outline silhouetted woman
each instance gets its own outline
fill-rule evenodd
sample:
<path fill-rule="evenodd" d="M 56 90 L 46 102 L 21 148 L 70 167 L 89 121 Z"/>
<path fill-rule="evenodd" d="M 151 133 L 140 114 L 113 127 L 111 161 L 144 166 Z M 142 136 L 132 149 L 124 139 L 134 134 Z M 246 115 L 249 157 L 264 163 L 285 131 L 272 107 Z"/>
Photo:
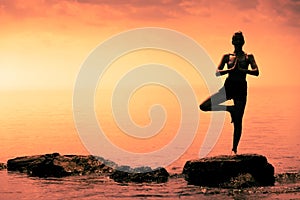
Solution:
<path fill-rule="evenodd" d="M 231 115 L 232 121 L 230 121 L 234 124 L 234 128 L 233 145 L 232 150 L 236 155 L 239 141 L 241 136 L 242 130 L 242 120 L 245 108 L 247 97 L 247 87 L 246 76 L 247 74 L 257 76 L 259 75 L 259 70 L 254 58 L 253 54 L 246 54 L 242 49 L 245 42 L 242 32 L 236 32 L 232 38 L 232 43 L 234 46 L 234 53 L 224 55 L 221 62 L 216 71 L 216 76 L 221 76 L 227 74 L 229 74 L 225 82 L 224 87 L 220 89 L 217 93 L 213 95 L 205 101 L 199 106 L 202 111 L 228 111 Z M 233 99 L 234 105 L 231 106 L 219 105 L 229 99 Z M 227 65 L 227 69 L 224 69 L 225 65 Z M 247 69 L 250 64 L 251 69 Z M 224 95 L 224 88 L 225 90 L 226 95 Z"/>

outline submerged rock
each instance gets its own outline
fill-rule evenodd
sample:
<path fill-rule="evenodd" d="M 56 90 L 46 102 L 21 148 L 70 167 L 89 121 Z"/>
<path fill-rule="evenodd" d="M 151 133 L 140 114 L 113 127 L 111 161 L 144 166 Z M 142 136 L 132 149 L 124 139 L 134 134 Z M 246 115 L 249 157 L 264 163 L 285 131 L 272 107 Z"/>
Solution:
<path fill-rule="evenodd" d="M 114 181 L 122 183 L 131 182 L 139 183 L 148 182 L 153 182 L 160 183 L 167 182 L 168 180 L 169 174 L 165 168 L 161 168 L 153 169 L 153 170 L 149 167 L 143 167 L 135 168 L 133 169 L 128 166 L 122 166 L 118 168 L 109 176 L 114 180 Z"/>
<path fill-rule="evenodd" d="M 219 156 L 199 159 L 195 160 L 187 161 L 184 167 L 183 172 L 184 175 L 189 184 L 205 186 L 216 187 L 224 187 L 237 188 L 257 186 L 267 186 L 274 185 L 275 180 L 274 175 L 274 168 L 267 160 L 265 156 L 254 154 L 241 154 L 243 155 L 225 156 Z"/>
<path fill-rule="evenodd" d="M 105 165 L 105 160 L 94 156 L 63 155 L 56 153 L 52 153 L 54 154 L 49 154 L 33 156 L 18 157 L 13 159 L 8 160 L 7 167 L 8 171 L 18 171 L 22 173 L 27 173 L 28 175 L 40 177 L 61 177 L 75 175 L 99 174 L 104 175 L 112 173 L 114 171 L 112 167 Z"/>
<path fill-rule="evenodd" d="M 5 163 L 0 163 L 0 170 L 6 169 L 7 167 Z"/>
<path fill-rule="evenodd" d="M 300 172 L 298 173 L 287 173 L 277 174 L 275 177 L 276 182 L 281 183 L 279 184 L 284 184 L 295 183 L 300 182 Z"/>

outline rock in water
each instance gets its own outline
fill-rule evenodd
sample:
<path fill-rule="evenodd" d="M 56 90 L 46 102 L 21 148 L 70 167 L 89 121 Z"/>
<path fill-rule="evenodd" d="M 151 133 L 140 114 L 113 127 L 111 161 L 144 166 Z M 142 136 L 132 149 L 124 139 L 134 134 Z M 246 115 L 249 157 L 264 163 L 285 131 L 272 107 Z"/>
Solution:
<path fill-rule="evenodd" d="M 161 168 L 153 169 L 153 170 L 149 167 L 130 168 L 129 166 L 121 166 L 116 169 L 110 176 L 114 181 L 122 183 L 133 182 L 137 183 L 150 182 L 160 183 L 167 182 L 168 180 L 169 174 L 165 168 Z"/>
<path fill-rule="evenodd" d="M 216 187 L 231 187 L 238 188 L 242 187 L 259 186 L 269 186 L 274 185 L 275 180 L 274 175 L 274 168 L 271 164 L 267 162 L 267 158 L 265 156 L 254 154 L 241 154 L 243 155 L 225 156 L 227 155 L 221 156 L 211 157 L 188 161 L 186 163 L 183 170 L 185 177 L 189 184 L 205 186 Z"/>
<path fill-rule="evenodd" d="M 22 173 L 26 173 L 32 176 L 43 177 L 61 177 L 75 175 L 100 174 L 106 175 L 113 172 L 113 168 L 109 167 L 105 165 L 105 160 L 94 156 L 89 156 L 67 155 L 63 156 L 57 153 L 52 153 L 54 154 L 49 154 L 33 156 L 18 157 L 13 159 L 8 160 L 7 167 L 8 171 L 18 171 Z"/>
<path fill-rule="evenodd" d="M 168 181 L 169 174 L 164 168 L 160 168 L 153 170 L 149 167 L 132 168 L 128 166 L 124 166 L 118 167 L 118 165 L 112 161 L 106 160 L 100 157 L 90 156 L 68 155 L 61 155 L 57 153 L 52 153 L 54 154 L 49 154 L 33 156 L 18 157 L 13 159 L 8 160 L 7 165 L 9 171 L 17 171 L 22 173 L 26 173 L 31 176 L 44 177 L 61 177 L 77 175 L 84 175 L 93 174 L 100 175 L 109 176 L 117 182 L 155 182 L 160 183 Z"/>
<path fill-rule="evenodd" d="M 0 170 L 6 169 L 7 168 L 5 163 L 0 163 Z"/>

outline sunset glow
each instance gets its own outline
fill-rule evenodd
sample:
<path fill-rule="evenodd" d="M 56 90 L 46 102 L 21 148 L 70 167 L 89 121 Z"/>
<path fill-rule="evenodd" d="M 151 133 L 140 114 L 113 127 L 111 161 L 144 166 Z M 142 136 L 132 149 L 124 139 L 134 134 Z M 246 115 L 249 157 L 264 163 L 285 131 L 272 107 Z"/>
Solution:
<path fill-rule="evenodd" d="M 300 76 L 299 60 L 300 44 L 300 0 L 71 0 L 0 0 L 0 199 L 203 199 L 261 199 L 294 199 L 300 195 L 300 128 L 299 124 Z M 265 181 L 264 174 L 270 179 Z"/>
<path fill-rule="evenodd" d="M 177 31 L 189 37 L 203 47 L 214 63 L 218 65 L 223 55 L 233 51 L 231 39 L 234 32 L 242 31 L 245 37 L 244 51 L 254 55 L 260 71 L 260 77 L 248 77 L 249 89 L 249 107 L 265 102 L 270 103 L 277 94 L 268 97 L 258 96 L 251 96 L 251 89 L 256 88 L 263 94 L 264 87 L 286 91 L 288 87 L 292 92 L 293 86 L 299 86 L 298 60 L 300 49 L 300 2 L 295 0 L 213 1 L 183 0 L 144 1 L 134 0 L 26 0 L 0 0 L 0 69 L 1 115 L 0 140 L 3 145 L 0 150 L 0 161 L 16 155 L 45 153 L 57 151 L 64 153 L 88 153 L 77 132 L 72 109 L 72 95 L 78 74 L 84 61 L 96 47 L 116 34 L 133 29 L 147 27 L 159 27 Z M 193 66 L 181 57 L 165 51 L 148 49 L 129 53 L 114 61 L 99 82 L 95 94 L 95 113 L 104 130 L 109 133 L 107 137 L 117 145 L 129 151 L 140 152 L 154 151 L 166 145 L 174 136 L 181 122 L 181 110 L 176 96 L 166 89 L 155 85 L 141 87 L 129 101 L 129 111 L 134 122 L 141 126 L 146 126 L 150 123 L 149 108 L 156 103 L 163 105 L 168 117 L 166 123 L 161 132 L 148 140 L 137 139 L 123 134 L 114 122 L 111 110 L 111 102 L 112 90 L 122 76 L 134 68 L 147 63 L 158 63 L 166 65 L 181 74 L 190 84 L 199 103 L 207 98 L 209 94 L 207 86 L 203 78 L 198 74 Z M 198 111 L 201 119 L 196 137 L 187 153 L 197 154 L 209 125 L 211 115 Z M 227 141 L 226 145 L 231 145 L 231 124 L 226 124 L 221 141 Z M 247 115 L 247 107 L 245 117 L 263 120 L 267 123 L 270 116 L 256 116 L 259 110 L 252 111 L 252 116 Z M 286 104 L 291 107 L 298 107 L 296 96 Z M 296 117 L 285 124 L 296 129 L 297 121 Z M 16 139 L 24 142 L 22 148 L 10 142 Z M 170 41 L 179 46 L 184 45 L 179 41 Z M 215 70 L 211 68 L 211 76 L 215 78 Z M 279 116 L 284 116 L 284 111 L 278 110 Z M 181 159 L 190 159 L 185 153 Z"/>
<path fill-rule="evenodd" d="M 29 0 L 25 2 L 19 0 L 5 1 L 0 1 L 0 22 L 1 26 L 0 39 L 0 73 L 0 88 L 5 90 L 14 89 L 59 89 L 63 88 L 68 89 L 72 88 L 81 64 L 88 55 L 90 51 L 103 41 L 115 34 L 131 29 L 151 26 L 169 28 L 183 33 L 194 39 L 205 48 L 216 64 L 220 61 L 222 54 L 232 52 L 231 37 L 234 32 L 240 30 L 244 32 L 246 41 L 245 51 L 254 54 L 261 70 L 262 79 L 256 80 L 249 80 L 254 86 L 271 85 L 294 85 L 299 83 L 295 70 L 294 64 L 297 63 L 297 52 L 299 52 L 299 1 L 251 1 L 247 2 L 235 1 L 194 1 L 190 0 L 182 1 L 125 1 L 105 1 L 101 0 L 77 1 L 57 1 Z"/>

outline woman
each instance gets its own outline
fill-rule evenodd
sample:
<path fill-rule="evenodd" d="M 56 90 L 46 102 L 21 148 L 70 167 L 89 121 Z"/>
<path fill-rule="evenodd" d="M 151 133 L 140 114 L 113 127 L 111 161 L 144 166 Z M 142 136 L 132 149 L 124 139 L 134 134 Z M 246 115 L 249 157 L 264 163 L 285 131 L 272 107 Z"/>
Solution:
<path fill-rule="evenodd" d="M 229 74 L 225 82 L 224 87 L 220 89 L 217 93 L 213 95 L 205 101 L 199 106 L 202 111 L 228 111 L 231 115 L 232 121 L 230 121 L 234 124 L 234 128 L 233 145 L 232 150 L 236 155 L 239 141 L 241 136 L 242 130 L 242 120 L 246 103 L 247 95 L 247 87 L 246 76 L 247 74 L 257 76 L 259 75 L 259 70 L 254 58 L 253 54 L 246 54 L 242 48 L 245 42 L 242 32 L 236 32 L 232 38 L 232 43 L 234 47 L 234 54 L 225 54 L 223 57 L 221 62 L 216 71 L 216 76 L 221 76 L 227 74 Z M 231 106 L 219 105 L 229 99 L 233 99 L 234 105 Z M 228 69 L 224 69 L 226 63 Z M 251 69 L 247 69 L 250 64 Z M 223 94 L 225 89 L 225 95 Z"/>

